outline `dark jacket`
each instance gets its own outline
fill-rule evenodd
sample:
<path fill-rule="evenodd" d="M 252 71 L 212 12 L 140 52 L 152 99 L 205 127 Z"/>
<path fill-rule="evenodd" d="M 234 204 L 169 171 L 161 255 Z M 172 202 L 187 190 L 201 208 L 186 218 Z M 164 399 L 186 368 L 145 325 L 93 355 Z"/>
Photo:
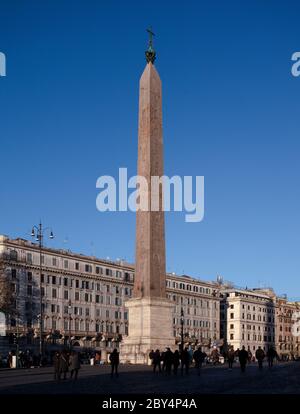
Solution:
<path fill-rule="evenodd" d="M 240 350 L 238 355 L 240 363 L 246 363 L 248 359 L 248 352 L 245 350 Z"/>
<path fill-rule="evenodd" d="M 119 363 L 119 354 L 116 350 L 116 352 L 114 351 L 111 353 L 109 358 L 112 365 L 118 365 Z"/>

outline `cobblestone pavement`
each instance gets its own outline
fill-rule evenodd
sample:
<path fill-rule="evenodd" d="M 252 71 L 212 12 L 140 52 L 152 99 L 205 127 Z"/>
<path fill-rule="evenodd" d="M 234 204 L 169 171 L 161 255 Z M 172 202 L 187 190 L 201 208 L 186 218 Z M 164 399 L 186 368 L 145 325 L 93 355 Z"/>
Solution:
<path fill-rule="evenodd" d="M 242 374 L 237 366 L 230 372 L 226 366 L 204 366 L 199 377 L 193 367 L 188 375 L 168 376 L 164 374 L 153 374 L 150 366 L 120 366 L 120 374 L 118 378 L 110 378 L 110 366 L 83 366 L 79 373 L 79 379 L 75 382 L 68 379 L 59 383 L 53 381 L 53 368 L 39 368 L 19 370 L 0 370 L 0 394 L 117 394 L 128 393 L 137 394 L 141 393 L 162 394 L 168 393 L 197 394 L 267 394 L 300 394 L 300 362 L 278 364 L 271 369 L 264 367 L 263 371 L 259 372 L 256 363 L 247 367 L 246 373 Z"/>

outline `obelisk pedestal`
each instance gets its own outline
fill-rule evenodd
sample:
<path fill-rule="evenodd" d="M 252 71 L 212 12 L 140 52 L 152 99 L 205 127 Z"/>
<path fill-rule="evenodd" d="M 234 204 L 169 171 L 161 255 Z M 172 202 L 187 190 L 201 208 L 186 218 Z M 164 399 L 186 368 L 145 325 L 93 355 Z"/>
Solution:
<path fill-rule="evenodd" d="M 152 38 L 150 38 L 149 48 L 146 53 L 147 64 L 140 80 L 139 111 L 138 167 L 138 175 L 143 177 L 147 180 L 148 211 L 137 210 L 136 217 L 136 262 L 133 298 L 125 303 L 129 311 L 129 336 L 125 337 L 121 347 L 120 357 L 122 362 L 139 363 L 147 363 L 149 351 L 158 349 L 162 352 L 166 347 L 175 348 L 175 341 L 173 330 L 174 303 L 166 298 L 165 240 L 164 219 L 164 212 L 162 208 L 162 202 L 163 190 L 161 185 L 158 192 L 159 206 L 158 211 L 151 211 L 151 202 L 154 191 L 151 187 L 151 176 L 163 177 L 162 106 L 161 80 L 153 64 L 155 59 L 155 53 L 152 47 Z"/>
<path fill-rule="evenodd" d="M 149 351 L 158 349 L 161 351 L 167 347 L 174 348 L 175 342 L 172 325 L 173 318 L 174 306 L 168 299 L 158 298 L 141 298 L 135 299 L 133 298 L 126 302 L 126 306 L 129 312 L 129 336 L 125 338 L 121 346 L 121 352 L 120 356 L 122 362 L 126 363 L 147 364 L 149 361 Z"/>

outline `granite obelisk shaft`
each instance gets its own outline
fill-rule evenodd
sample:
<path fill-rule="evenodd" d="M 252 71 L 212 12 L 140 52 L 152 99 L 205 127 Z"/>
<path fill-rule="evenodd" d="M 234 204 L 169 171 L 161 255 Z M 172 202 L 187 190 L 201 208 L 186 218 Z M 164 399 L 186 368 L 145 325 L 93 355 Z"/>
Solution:
<path fill-rule="evenodd" d="M 153 64 L 150 61 L 146 66 L 140 80 L 139 113 L 138 150 L 138 175 L 146 178 L 148 186 L 148 205 L 149 211 L 137 211 L 136 216 L 136 267 L 135 271 L 134 298 L 143 297 L 147 298 L 152 297 L 166 297 L 165 242 L 164 213 L 161 209 L 162 205 L 162 190 L 161 185 L 159 191 L 159 211 L 151 211 L 151 202 L 153 194 L 151 186 L 151 177 L 155 176 L 159 177 L 163 176 L 163 150 L 162 127 L 162 103 L 161 80 Z"/>
<path fill-rule="evenodd" d="M 147 184 L 140 194 L 140 198 L 146 194 L 148 202 L 148 209 L 137 210 L 136 217 L 136 265 L 133 297 L 124 303 L 128 310 L 129 322 L 129 335 L 122 340 L 120 356 L 123 362 L 138 363 L 144 364 L 149 362 L 149 352 L 153 349 L 163 349 L 167 347 L 174 349 L 175 343 L 173 328 L 174 303 L 166 298 L 165 246 L 164 215 L 162 208 L 162 190 L 161 185 L 157 195 L 152 184 L 152 177 L 161 177 L 163 173 L 162 111 L 162 103 L 161 82 L 158 74 L 153 64 L 156 54 L 150 46 L 146 53 L 147 64 L 140 80 L 139 113 L 138 162 L 138 174 Z M 156 199 L 156 210 L 152 209 L 151 201 L 154 194 Z"/>

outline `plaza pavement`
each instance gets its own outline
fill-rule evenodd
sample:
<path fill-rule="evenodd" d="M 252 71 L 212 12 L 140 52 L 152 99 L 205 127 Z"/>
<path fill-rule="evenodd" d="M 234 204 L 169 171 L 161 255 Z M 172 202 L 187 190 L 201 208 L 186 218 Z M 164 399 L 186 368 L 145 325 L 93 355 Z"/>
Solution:
<path fill-rule="evenodd" d="M 188 376 L 178 373 L 177 377 L 173 375 L 169 376 L 162 374 L 153 374 L 150 366 L 121 365 L 119 378 L 110 379 L 110 366 L 82 366 L 79 373 L 79 377 L 76 382 L 68 379 L 59 383 L 53 380 L 53 368 L 40 368 L 13 370 L 0 369 L 0 394 L 103 394 L 119 394 L 128 393 L 137 394 L 141 393 L 158 394 L 176 393 L 181 394 L 285 394 L 300 394 L 300 362 L 290 362 L 288 363 L 278 363 L 270 370 L 266 365 L 260 373 L 256 364 L 247 365 L 246 373 L 242 374 L 237 363 L 232 371 L 227 370 L 227 366 L 204 366 L 200 376 L 197 375 L 196 370 L 192 367 Z"/>

